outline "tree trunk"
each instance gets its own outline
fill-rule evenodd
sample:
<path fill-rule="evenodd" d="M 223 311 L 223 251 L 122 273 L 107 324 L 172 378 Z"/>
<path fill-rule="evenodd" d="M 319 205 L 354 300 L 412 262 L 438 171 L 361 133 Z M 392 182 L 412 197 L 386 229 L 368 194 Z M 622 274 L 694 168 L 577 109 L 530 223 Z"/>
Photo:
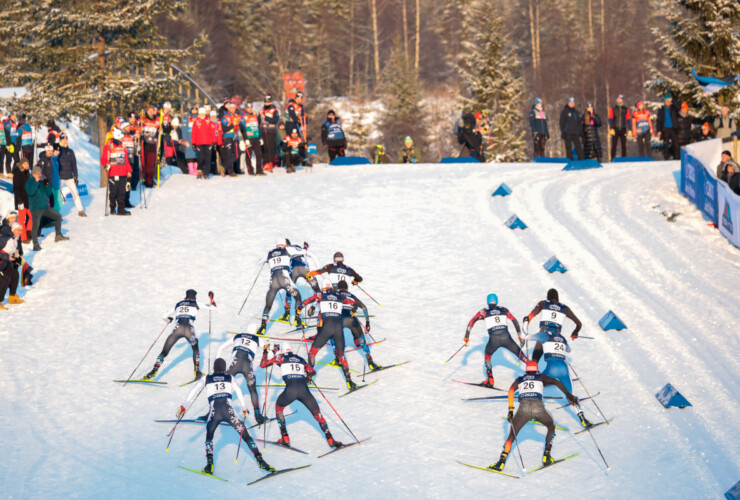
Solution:
<path fill-rule="evenodd" d="M 533 0 L 529 0 L 529 16 L 530 34 L 531 42 L 532 64 L 532 79 L 535 84 L 535 88 L 537 88 L 538 79 L 537 76 L 537 65 L 536 42 L 535 33 Z"/>
<path fill-rule="evenodd" d="M 408 37 L 407 14 L 407 9 L 406 0 L 402 0 L 402 11 L 403 33 L 404 55 L 407 62 L 409 58 L 408 47 Z"/>
<path fill-rule="evenodd" d="M 589 41 L 592 46 L 594 41 L 593 22 L 593 17 L 592 0 L 588 0 L 588 14 L 589 36 Z"/>
<path fill-rule="evenodd" d="M 106 58 L 105 53 L 105 41 L 103 37 L 99 35 L 94 45 L 94 48 L 97 52 L 97 57 L 99 66 L 104 75 L 105 69 Z M 102 110 L 98 110 L 98 115 L 97 119 L 98 127 L 98 131 L 99 147 L 101 152 L 105 144 L 105 139 L 107 132 L 107 122 L 106 117 L 101 115 Z M 101 161 L 100 170 L 100 187 L 102 188 L 106 186 L 108 181 L 107 171 L 106 171 Z"/>
<path fill-rule="evenodd" d="M 371 12 L 373 35 L 373 51 L 374 59 L 375 81 L 376 85 L 378 84 L 380 77 L 379 51 L 378 40 L 378 30 L 377 15 L 376 0 L 370 0 L 371 8 Z"/>
<path fill-rule="evenodd" d="M 535 0 L 535 26 L 536 48 L 537 70 L 537 75 L 538 79 L 537 82 L 538 86 L 541 86 L 541 71 L 540 44 L 540 9 L 539 0 Z"/>
<path fill-rule="evenodd" d="M 418 75 L 420 56 L 420 0 L 416 0 L 416 28 L 415 51 L 415 69 Z"/>
<path fill-rule="evenodd" d="M 353 96 L 354 84 L 354 63 L 355 53 L 354 20 L 354 16 L 355 0 L 350 0 L 350 48 L 349 71 L 349 94 Z"/>

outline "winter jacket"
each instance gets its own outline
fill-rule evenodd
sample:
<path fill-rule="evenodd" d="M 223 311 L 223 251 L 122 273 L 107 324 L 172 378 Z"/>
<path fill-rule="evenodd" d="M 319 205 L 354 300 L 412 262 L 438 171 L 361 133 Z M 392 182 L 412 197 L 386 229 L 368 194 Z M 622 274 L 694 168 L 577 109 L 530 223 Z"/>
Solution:
<path fill-rule="evenodd" d="M 728 116 L 724 117 L 717 115 L 713 123 L 716 133 L 717 138 L 725 139 L 730 137 L 735 130 L 737 130 L 737 125 L 734 119 Z"/>
<path fill-rule="evenodd" d="M 598 129 L 603 123 L 600 117 L 594 113 L 591 120 L 591 124 L 583 123 L 584 151 L 585 158 L 602 158 L 602 151 Z"/>
<path fill-rule="evenodd" d="M 0 229 L 0 273 L 6 269 L 12 264 L 10 258 L 15 254 L 22 255 L 22 246 L 15 237 L 9 224 L 4 221 Z"/>
<path fill-rule="evenodd" d="M 294 137 L 291 135 L 287 135 L 284 139 L 282 146 L 283 150 L 286 155 L 305 157 L 306 146 L 304 142 L 300 136 Z"/>
<path fill-rule="evenodd" d="M 670 108 L 665 105 L 658 111 L 656 123 L 656 132 L 661 133 L 667 128 L 676 128 L 677 121 L 678 117 L 678 108 L 673 104 Z M 666 123 L 666 113 L 668 113 L 671 119 L 672 123 L 671 127 L 668 127 Z"/>
<path fill-rule="evenodd" d="M 192 137 L 192 126 L 194 122 L 197 118 L 197 114 L 189 114 L 184 121 L 181 127 L 181 139 L 189 144 L 184 150 L 184 156 L 187 161 L 196 161 L 196 156 L 195 149 L 193 148 Z"/>
<path fill-rule="evenodd" d="M 729 180 L 728 185 L 729 187 L 735 194 L 740 195 L 740 172 L 737 172 L 733 174 Z"/>
<path fill-rule="evenodd" d="M 55 123 L 51 126 L 47 127 L 47 137 L 46 142 L 50 144 L 55 145 L 59 142 L 59 138 L 61 134 L 61 129 Z"/>
<path fill-rule="evenodd" d="M 286 120 L 286 130 L 290 131 L 294 126 L 302 127 L 306 119 L 306 114 L 304 106 L 301 104 L 297 104 L 294 99 L 290 99 L 286 108 L 285 116 Z"/>
<path fill-rule="evenodd" d="M 270 104 L 263 107 L 263 109 L 259 112 L 261 125 L 263 130 L 268 131 L 274 131 L 278 128 L 278 124 L 280 120 L 280 114 L 274 104 L 270 103 Z"/>
<path fill-rule="evenodd" d="M 419 163 L 421 159 L 418 149 L 413 144 L 411 148 L 407 148 L 404 146 L 399 156 L 399 163 Z"/>
<path fill-rule="evenodd" d="M 76 157 L 73 150 L 67 147 L 60 146 L 58 158 L 59 164 L 59 172 L 61 180 L 76 179 L 78 176 Z"/>
<path fill-rule="evenodd" d="M 335 117 L 334 121 L 326 120 L 321 127 L 321 138 L 322 144 L 326 145 L 330 148 L 341 147 L 346 146 L 347 143 L 343 129 L 339 118 Z"/>
<path fill-rule="evenodd" d="M 58 158 L 52 154 L 52 157 L 47 157 L 45 152 L 39 156 L 37 164 L 42 170 L 42 175 L 49 181 L 50 185 L 53 189 L 61 189 L 61 183 L 60 179 Z"/>
<path fill-rule="evenodd" d="M 626 131 L 630 126 L 631 117 L 629 109 L 623 105 L 616 105 L 609 109 L 609 113 L 608 120 L 610 129 L 617 131 Z"/>
<path fill-rule="evenodd" d="M 544 109 L 538 110 L 534 104 L 531 109 L 529 116 L 530 127 L 531 129 L 532 135 L 537 134 L 543 135 L 549 138 L 549 133 L 546 115 Z"/>
<path fill-rule="evenodd" d="M 256 139 L 260 137 L 260 130 L 261 126 L 260 121 L 260 115 L 255 113 L 250 113 L 245 111 L 240 118 L 240 129 L 244 139 Z"/>
<path fill-rule="evenodd" d="M 380 153 L 381 152 L 376 151 L 373 161 L 374 164 L 386 164 L 390 163 L 390 159 L 388 155 L 384 152 Z"/>
<path fill-rule="evenodd" d="M 29 209 L 29 198 L 25 186 L 30 176 L 29 170 L 21 170 L 18 165 L 15 165 L 12 171 L 13 175 L 13 191 L 15 204 L 15 208 L 19 210 L 24 209 Z"/>
<path fill-rule="evenodd" d="M 219 120 L 209 120 L 209 124 L 211 127 L 211 132 L 213 136 L 213 144 L 219 146 L 223 146 L 223 140 L 222 129 Z"/>
<path fill-rule="evenodd" d="M 690 115 L 682 116 L 679 114 L 676 119 L 676 126 L 677 140 L 679 147 L 686 145 L 691 143 L 692 137 L 692 119 Z"/>
<path fill-rule="evenodd" d="M 8 141 L 8 137 L 5 130 L 4 123 L 4 122 L 0 120 L 0 147 L 5 146 L 9 143 Z"/>
<path fill-rule="evenodd" d="M 732 167 L 734 172 L 740 171 L 740 167 L 732 158 L 726 162 L 720 162 L 717 167 L 716 174 L 717 178 L 726 182 L 728 181 L 727 174 L 728 174 L 727 169 L 728 165 Z"/>
<path fill-rule="evenodd" d="M 202 118 L 198 117 L 193 123 L 191 131 L 191 141 L 194 146 L 209 146 L 215 143 L 215 137 L 211 119 L 206 118 Z"/>
<path fill-rule="evenodd" d="M 33 130 L 31 126 L 26 122 L 19 125 L 17 131 L 18 129 L 18 135 L 15 144 L 17 148 L 23 147 L 24 148 L 33 148 Z"/>
<path fill-rule="evenodd" d="M 19 130 L 18 123 L 7 118 L 3 124 L 6 134 L 7 139 L 7 143 L 15 145 L 19 136 Z"/>
<path fill-rule="evenodd" d="M 475 128 L 476 124 L 475 117 L 469 113 L 468 113 L 463 116 L 463 125 L 459 130 L 457 136 L 458 143 L 468 149 L 469 155 L 481 161 L 486 159 L 481 157 L 482 135 L 480 131 Z"/>
<path fill-rule="evenodd" d="M 124 177 L 133 172 L 132 169 L 125 146 L 121 142 L 114 139 L 103 148 L 101 155 L 101 164 L 109 166 L 108 175 L 110 177 Z"/>
<path fill-rule="evenodd" d="M 559 124 L 561 133 L 563 136 L 567 134 L 574 135 L 582 135 L 582 117 L 575 107 L 572 108 L 566 104 L 566 105 L 561 112 Z"/>
<path fill-rule="evenodd" d="M 702 129 L 698 128 L 693 135 L 693 142 L 699 142 L 714 139 L 715 137 L 710 130 L 708 134 L 704 136 Z"/>
<path fill-rule="evenodd" d="M 221 117 L 220 121 L 222 133 L 222 137 L 225 139 L 235 139 L 237 135 L 240 118 L 237 116 L 235 116 L 228 112 L 227 112 Z"/>
<path fill-rule="evenodd" d="M 29 198 L 29 208 L 31 211 L 44 210 L 49 207 L 49 197 L 52 193 L 52 187 L 45 185 L 41 182 L 37 182 L 35 178 L 31 175 L 26 183 L 25 188 Z"/>
<path fill-rule="evenodd" d="M 637 137 L 646 133 L 653 133 L 653 129 L 650 112 L 646 109 L 641 110 L 635 110 L 632 116 L 632 128 L 633 136 Z"/>

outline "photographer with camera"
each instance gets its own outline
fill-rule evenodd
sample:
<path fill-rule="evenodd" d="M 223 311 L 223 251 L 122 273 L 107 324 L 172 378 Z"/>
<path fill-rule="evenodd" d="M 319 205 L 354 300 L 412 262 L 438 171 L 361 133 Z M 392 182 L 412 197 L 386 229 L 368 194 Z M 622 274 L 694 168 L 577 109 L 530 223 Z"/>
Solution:
<path fill-rule="evenodd" d="M 404 141 L 404 147 L 401 152 L 399 159 L 399 163 L 420 163 L 421 158 L 418 150 L 415 146 L 413 141 L 411 137 L 407 136 Z"/>
<path fill-rule="evenodd" d="M 47 179 L 43 179 L 41 167 L 35 166 L 32 171 L 32 174 L 26 183 L 25 188 L 29 198 L 29 206 L 33 223 L 32 233 L 33 249 L 35 252 L 41 250 L 38 240 L 41 225 L 42 217 L 48 217 L 54 221 L 56 235 L 55 241 L 59 241 L 68 240 L 69 238 L 61 233 L 61 227 L 62 217 L 60 213 L 49 206 L 49 197 L 52 193 L 52 189 Z"/>

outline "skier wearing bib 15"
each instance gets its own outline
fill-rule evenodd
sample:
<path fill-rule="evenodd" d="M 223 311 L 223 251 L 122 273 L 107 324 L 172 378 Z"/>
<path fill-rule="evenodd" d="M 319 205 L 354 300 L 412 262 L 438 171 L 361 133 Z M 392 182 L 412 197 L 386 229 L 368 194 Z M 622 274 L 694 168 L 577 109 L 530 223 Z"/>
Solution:
<path fill-rule="evenodd" d="M 261 424 L 267 420 L 260 411 L 259 400 L 253 366 L 254 359 L 259 350 L 259 338 L 256 334 L 258 328 L 255 323 L 250 323 L 247 327 L 245 333 L 239 333 L 234 337 L 232 342 L 226 342 L 219 349 L 216 356 L 218 358 L 223 358 L 222 354 L 230 347 L 232 348 L 230 361 L 226 372 L 234 378 L 238 374 L 242 374 L 246 380 L 252 403 L 254 410 L 254 416 L 257 424 Z"/>
<path fill-rule="evenodd" d="M 344 265 L 344 255 L 340 252 L 336 252 L 333 257 L 333 263 L 326 265 L 318 270 L 312 271 L 306 274 L 306 279 L 309 279 L 314 276 L 321 274 L 328 273 L 329 278 L 335 289 L 339 281 L 344 281 L 355 285 L 358 283 L 362 282 L 362 277 L 350 267 Z"/>
<path fill-rule="evenodd" d="M 519 323 L 507 308 L 498 305 L 498 298 L 496 294 L 488 294 L 487 299 L 487 307 L 482 309 L 469 321 L 464 338 L 464 344 L 468 346 L 470 332 L 477 321 L 484 320 L 489 335 L 489 339 L 485 349 L 485 366 L 488 379 L 482 383 L 487 387 L 494 387 L 491 361 L 492 355 L 501 347 L 506 348 L 521 360 L 527 360 L 520 347 L 523 343 Z M 520 345 L 518 345 L 512 340 L 509 329 L 509 322 L 513 323 L 518 336 Z"/>
<path fill-rule="evenodd" d="M 523 426 L 532 419 L 546 425 L 547 431 L 544 451 L 542 460 L 544 465 L 551 465 L 554 461 L 551 456 L 552 440 L 554 436 L 555 427 L 552 417 L 545 408 L 542 399 L 543 388 L 547 385 L 554 385 L 564 392 L 570 403 L 574 405 L 578 404 L 578 399 L 565 388 L 561 382 L 547 375 L 538 373 L 538 366 L 536 362 L 531 361 L 526 364 L 526 373 L 515 380 L 510 387 L 508 394 L 509 409 L 507 418 L 511 424 L 511 428 L 498 462 L 488 467 L 494 470 L 499 471 L 503 470 L 514 440 Z M 514 415 L 514 394 L 518 391 L 519 408 Z"/>
<path fill-rule="evenodd" d="M 302 300 L 298 289 L 290 276 L 290 268 L 291 256 L 294 252 L 287 246 L 284 240 L 278 240 L 275 248 L 268 253 L 259 263 L 261 265 L 267 262 L 271 272 L 270 287 L 267 293 L 265 306 L 263 312 L 262 323 L 257 333 L 260 334 L 265 333 L 267 320 L 275 298 L 280 289 L 284 290 L 293 297 L 297 304 L 295 320 L 299 326 L 302 324 L 300 316 L 302 311 L 301 304 Z"/>
<path fill-rule="evenodd" d="M 547 293 L 547 299 L 539 302 L 529 314 L 522 319 L 526 330 L 529 322 L 540 313 L 540 332 L 550 328 L 560 333 L 566 317 L 575 323 L 575 328 L 571 334 L 571 339 L 576 339 L 582 326 L 581 322 L 575 315 L 568 306 L 559 302 L 559 296 L 556 289 L 550 289 Z"/>
<path fill-rule="evenodd" d="M 317 372 L 300 356 L 294 354 L 288 343 L 283 343 L 282 352 L 278 353 L 279 345 L 274 345 L 273 350 L 273 357 L 268 359 L 269 345 L 264 347 L 263 356 L 259 367 L 265 368 L 273 364 L 280 366 L 282 378 L 286 385 L 276 401 L 276 416 L 279 422 L 282 436 L 277 442 L 284 446 L 291 446 L 284 416 L 284 409 L 296 400 L 300 401 L 311 413 L 324 433 L 329 445 L 333 447 L 341 447 L 343 443 L 336 441 L 333 437 L 314 397 L 310 392 L 307 383 Z"/>
<path fill-rule="evenodd" d="M 169 353 L 171 349 L 179 339 L 184 338 L 189 342 L 192 348 L 195 378 L 200 379 L 203 375 L 199 368 L 199 350 L 197 334 L 193 323 L 197 317 L 200 308 L 196 300 L 196 296 L 197 292 L 190 288 L 186 293 L 185 299 L 180 301 L 175 305 L 174 309 L 162 317 L 165 321 L 174 323 L 174 329 L 167 338 L 163 348 L 156 361 L 152 370 L 142 378 L 148 380 L 155 377 L 164 359 Z M 210 304 L 203 307 L 208 308 L 215 307 Z"/>
<path fill-rule="evenodd" d="M 214 452 L 213 441 L 215 432 L 221 421 L 227 421 L 240 435 L 253 454 L 260 468 L 269 472 L 276 472 L 274 468 L 265 462 L 256 444 L 240 419 L 237 415 L 232 404 L 232 393 L 236 393 L 244 418 L 246 418 L 247 412 L 243 396 L 237 384 L 233 382 L 232 376 L 225 373 L 227 363 L 221 358 L 217 358 L 214 362 L 214 373 L 200 379 L 189 392 L 186 399 L 177 411 L 177 417 L 181 418 L 198 394 L 205 388 L 209 403 L 209 410 L 206 425 L 206 437 L 205 444 L 207 463 L 203 471 L 208 474 L 213 474 L 213 456 Z"/>

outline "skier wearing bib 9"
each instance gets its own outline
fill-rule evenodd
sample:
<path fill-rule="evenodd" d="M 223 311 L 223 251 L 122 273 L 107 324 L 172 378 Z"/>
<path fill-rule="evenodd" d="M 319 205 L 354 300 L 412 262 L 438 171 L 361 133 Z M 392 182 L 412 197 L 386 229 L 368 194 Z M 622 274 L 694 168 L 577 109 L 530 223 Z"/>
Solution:
<path fill-rule="evenodd" d="M 344 265 L 344 255 L 340 252 L 335 252 L 333 259 L 333 263 L 326 265 L 318 270 L 312 271 L 306 274 L 306 279 L 322 274 L 327 273 L 333 286 L 336 287 L 339 281 L 351 282 L 354 286 L 355 285 L 363 281 L 362 277 L 350 267 Z"/>
<path fill-rule="evenodd" d="M 263 311 L 262 322 L 257 334 L 265 333 L 267 320 L 275 298 L 280 289 L 284 290 L 294 298 L 297 304 L 295 319 L 299 327 L 302 323 L 301 318 L 301 297 L 298 289 L 290 276 L 290 265 L 292 250 L 287 247 L 286 243 L 282 240 L 278 240 L 276 247 L 268 253 L 266 257 L 260 260 L 259 264 L 261 265 L 267 262 L 271 271 L 270 287 L 266 296 L 266 303 Z"/>
<path fill-rule="evenodd" d="M 317 373 L 302 357 L 293 353 L 291 348 L 286 342 L 282 346 L 282 352 L 278 353 L 279 345 L 274 345 L 273 350 L 273 357 L 268 359 L 269 344 L 264 347 L 263 354 L 260 367 L 265 368 L 273 364 L 280 366 L 282 378 L 286 385 L 276 401 L 276 416 L 280 424 L 281 436 L 277 443 L 286 446 L 291 446 L 284 416 L 284 409 L 296 400 L 300 401 L 311 413 L 324 433 L 328 443 L 332 447 L 341 447 L 342 443 L 335 440 L 332 435 L 315 399 L 308 389 L 308 381 Z"/>
<path fill-rule="evenodd" d="M 232 376 L 225 373 L 227 363 L 221 358 L 217 358 L 214 362 L 214 373 L 200 379 L 189 392 L 186 399 L 177 411 L 178 418 L 182 417 L 186 410 L 201 391 L 205 387 L 209 403 L 209 411 L 206 426 L 207 430 L 205 444 L 207 463 L 203 471 L 208 474 L 213 474 L 213 455 L 214 451 L 213 440 L 215 431 L 222 421 L 226 421 L 239 433 L 241 438 L 252 452 L 260 468 L 269 472 L 277 472 L 274 468 L 265 462 L 256 444 L 249 434 L 243 423 L 237 415 L 232 404 L 232 393 L 236 393 L 244 418 L 246 418 L 247 412 L 243 396 L 237 384 L 233 382 Z"/>
<path fill-rule="evenodd" d="M 199 368 L 199 348 L 197 335 L 193 324 L 200 308 L 196 300 L 196 296 L 197 292 L 190 288 L 186 293 L 185 299 L 180 301 L 175 305 L 174 309 L 162 317 L 166 322 L 174 322 L 175 326 L 174 329 L 166 339 L 164 346 L 157 359 L 153 368 L 148 374 L 143 377 L 146 381 L 155 377 L 164 359 L 169 353 L 171 349 L 179 339 L 184 338 L 190 343 L 193 353 L 193 359 L 195 375 L 196 380 L 201 378 L 203 375 Z M 213 308 L 214 304 L 209 304 L 204 308 Z"/>
<path fill-rule="evenodd" d="M 304 241 L 303 246 L 290 244 L 292 243 L 286 237 L 285 241 L 290 254 L 291 279 L 297 285 L 299 277 L 305 279 L 315 292 L 319 292 L 320 288 L 315 278 L 308 279 L 305 277 L 309 270 L 308 258 L 312 259 L 315 265 L 316 260 L 313 254 L 308 250 L 309 244 Z M 290 317 L 291 301 L 290 295 L 286 294 L 284 307 L 285 311 L 283 315 L 280 319 L 284 321 L 289 321 Z"/>
<path fill-rule="evenodd" d="M 542 401 L 543 386 L 554 385 L 563 391 L 571 404 L 577 405 L 578 399 L 566 389 L 560 381 L 547 375 L 538 373 L 538 366 L 536 362 L 528 361 L 526 367 L 526 373 L 515 380 L 510 387 L 508 394 L 509 409 L 507 418 L 511 424 L 511 428 L 498 462 L 489 466 L 492 470 L 501 471 L 504 467 L 513 442 L 521 429 L 530 419 L 541 423 L 547 427 L 547 434 L 545 440 L 545 448 L 542 460 L 544 465 L 551 465 L 554 461 L 551 456 L 552 439 L 555 433 L 555 426 L 551 415 L 546 410 Z M 514 394 L 518 391 L 519 408 L 514 415 Z"/>
<path fill-rule="evenodd" d="M 496 294 L 488 294 L 487 299 L 487 307 L 482 309 L 469 321 L 464 338 L 464 344 L 468 346 L 470 332 L 477 321 L 483 320 L 488 331 L 489 339 L 485 349 L 485 366 L 488 379 L 482 383 L 485 387 L 494 387 L 494 378 L 492 372 L 491 357 L 500 348 L 506 348 L 521 360 L 526 361 L 526 357 L 519 346 L 523 344 L 519 323 L 507 308 L 498 305 L 498 298 Z M 509 322 L 512 322 L 517 333 L 520 345 L 518 345 L 512 340 L 509 329 Z"/>
<path fill-rule="evenodd" d="M 571 334 L 571 338 L 575 340 L 582 326 L 581 322 L 575 315 L 568 306 L 559 302 L 559 296 L 556 289 L 550 289 L 547 293 L 547 299 L 538 303 L 529 315 L 525 316 L 523 320 L 524 326 L 526 331 L 529 322 L 540 313 L 540 331 L 543 331 L 549 327 L 561 332 L 566 317 L 575 323 L 575 328 Z M 538 360 L 538 357 L 533 358 Z"/>
<path fill-rule="evenodd" d="M 255 323 L 251 323 L 246 327 L 246 332 L 237 334 L 231 343 L 227 342 L 222 345 L 219 349 L 216 356 L 218 358 L 223 358 L 222 354 L 230 347 L 232 348 L 231 356 L 226 373 L 234 377 L 238 374 L 242 374 L 246 380 L 252 403 L 254 410 L 254 416 L 258 425 L 268 420 L 262 414 L 260 410 L 258 394 L 256 386 L 256 380 L 253 367 L 253 361 L 259 350 L 259 338 L 256 334 L 258 328 Z"/>
<path fill-rule="evenodd" d="M 309 350 L 309 364 L 314 367 L 316 354 L 329 340 L 333 340 L 336 361 L 341 367 L 345 377 L 348 388 L 353 391 L 357 386 L 351 379 L 348 364 L 344 354 L 345 344 L 343 330 L 343 305 L 345 298 L 343 293 L 333 289 L 331 285 L 326 282 L 322 291 L 305 300 L 303 306 L 315 302 L 319 302 L 318 331 Z"/>

